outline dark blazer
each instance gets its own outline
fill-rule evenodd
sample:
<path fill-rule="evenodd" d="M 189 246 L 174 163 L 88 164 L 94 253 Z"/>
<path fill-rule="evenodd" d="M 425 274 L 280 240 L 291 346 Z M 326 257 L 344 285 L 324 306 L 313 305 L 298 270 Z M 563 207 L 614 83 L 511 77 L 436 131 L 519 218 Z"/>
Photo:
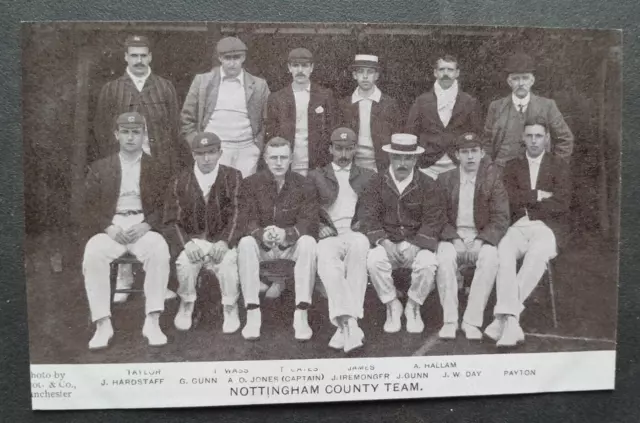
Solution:
<path fill-rule="evenodd" d="M 396 100 L 386 94 L 382 93 L 380 101 L 372 103 L 370 124 L 376 162 L 379 171 L 382 171 L 389 166 L 389 159 L 388 154 L 382 151 L 382 146 L 390 143 L 391 135 L 402 131 L 402 116 Z M 340 112 L 339 126 L 348 127 L 358 134 L 359 128 L 359 103 L 352 103 L 352 95 L 345 97 L 339 102 Z"/>
<path fill-rule="evenodd" d="M 535 191 L 531 189 L 528 160 L 524 157 L 520 157 L 507 163 L 503 175 L 503 179 L 509 195 L 512 224 L 525 215 L 525 208 L 531 220 L 542 220 L 554 233 L 559 248 L 566 243 L 569 232 L 568 216 L 571 199 L 571 189 L 570 168 L 564 160 L 550 154 L 545 154 L 541 162 Z M 537 202 L 537 190 L 551 192 L 554 196 Z"/>
<path fill-rule="evenodd" d="M 183 106 L 180 117 L 181 121 L 181 134 L 184 138 L 189 143 L 198 132 L 203 132 L 215 109 L 218 97 L 221 73 L 219 66 L 206 73 L 196 75 L 190 87 Z M 265 80 L 250 74 L 245 69 L 244 74 L 244 85 L 247 110 L 256 144 L 261 150 L 263 145 L 264 131 L 263 120 L 266 115 L 266 106 L 270 91 Z"/>
<path fill-rule="evenodd" d="M 179 113 L 175 88 L 171 82 L 153 73 L 147 79 L 142 91 L 138 91 L 130 76 L 126 73 L 120 77 L 105 84 L 101 90 L 98 100 L 94 124 L 94 133 L 97 144 L 96 158 L 103 158 L 118 151 L 118 144 L 113 135 L 115 119 L 122 113 L 137 111 L 145 117 L 148 129 L 149 141 L 152 157 L 159 160 L 173 172 L 177 170 L 184 159 L 183 155 L 188 154 L 178 136 Z"/>
<path fill-rule="evenodd" d="M 486 150 L 492 159 L 502 165 L 512 159 L 522 156 L 525 151 L 522 135 L 526 118 L 542 117 L 550 127 L 551 141 L 551 153 L 568 160 L 573 150 L 574 136 L 564 119 L 554 100 L 532 94 L 524 116 L 522 118 L 513 104 L 511 95 L 494 101 L 490 104 L 486 118 L 484 129 L 484 136 L 487 143 Z"/>
<path fill-rule="evenodd" d="M 315 186 L 318 200 L 320 205 L 319 212 L 320 223 L 336 230 L 331 219 L 326 211 L 324 207 L 332 205 L 336 200 L 338 195 L 339 187 L 335 174 L 332 163 L 321 168 L 315 169 L 309 172 L 308 178 Z M 352 163 L 350 171 L 349 180 L 351 187 L 359 198 L 364 191 L 366 186 L 375 174 L 372 170 L 359 167 Z M 358 200 L 352 222 L 352 230 L 359 230 L 359 222 L 362 216 L 362 201 Z"/>
<path fill-rule="evenodd" d="M 85 203 L 83 227 L 83 236 L 85 240 L 109 227 L 116 212 L 117 201 L 120 193 L 121 175 L 121 166 L 118 153 L 92 163 L 85 180 Z M 163 194 L 166 187 L 165 174 L 154 160 L 144 153 L 141 159 L 140 193 L 145 220 L 154 231 L 161 232 L 162 224 Z"/>
<path fill-rule="evenodd" d="M 236 245 L 242 233 L 239 201 L 242 175 L 238 170 L 219 164 L 218 174 L 209 194 L 209 199 L 206 203 L 197 181 L 193 168 L 183 170 L 174 180 L 167 190 L 164 211 L 164 233 L 171 250 L 172 257 L 176 257 L 183 249 L 185 244 L 193 238 L 201 238 L 211 242 L 224 240 L 231 249 Z"/>
<path fill-rule="evenodd" d="M 286 245 L 293 245 L 303 234 L 318 238 L 318 205 L 313 184 L 306 178 L 289 170 L 285 176 L 285 182 L 279 193 L 277 187 L 277 183 L 269 170 L 263 170 L 243 180 L 241 194 L 241 205 L 245 231 L 243 235 L 250 235 L 256 238 L 259 244 L 264 247 L 262 241 L 264 228 L 271 225 L 277 226 L 284 229 L 286 233 Z"/>
<path fill-rule="evenodd" d="M 310 99 L 308 107 L 308 127 L 309 169 L 321 167 L 332 161 L 329 150 L 330 142 L 330 136 L 338 119 L 339 110 L 334 95 L 331 90 L 311 81 L 310 90 Z M 290 141 L 293 145 L 295 137 L 296 115 L 295 101 L 292 86 L 288 86 L 270 95 L 268 101 L 266 127 L 266 137 L 267 141 L 273 137 L 278 136 Z"/>
<path fill-rule="evenodd" d="M 481 162 L 476 178 L 474 194 L 474 209 L 473 213 L 475 225 L 478 232 L 477 238 L 496 247 L 506 232 L 510 224 L 509 199 L 501 178 L 499 169 L 491 163 L 489 159 L 485 158 Z M 459 205 L 460 181 L 460 169 L 457 168 L 443 173 L 438 176 L 437 182 L 441 187 L 447 199 L 447 221 L 440 236 L 442 240 L 451 241 L 460 237 L 457 233 L 457 221 Z"/>
<path fill-rule="evenodd" d="M 429 177 L 415 168 L 412 180 L 401 195 L 388 171 L 377 174 L 372 178 L 361 198 L 363 202 L 364 214 L 362 221 L 363 231 L 367 236 L 374 247 L 381 239 L 388 239 L 395 243 L 407 241 L 421 248 L 436 251 L 440 233 L 446 221 L 446 204 L 440 187 Z"/>
<path fill-rule="evenodd" d="M 446 128 L 442 123 L 437 110 L 437 98 L 434 92 L 430 91 L 417 97 L 410 110 L 405 127 L 405 132 L 418 136 L 418 142 L 425 150 L 424 154 L 420 156 L 417 166 L 423 168 L 433 166 L 446 152 L 455 162 L 454 150 L 457 137 L 469 131 L 480 133 L 482 127 L 479 103 L 475 98 L 459 89 L 451 118 Z"/>

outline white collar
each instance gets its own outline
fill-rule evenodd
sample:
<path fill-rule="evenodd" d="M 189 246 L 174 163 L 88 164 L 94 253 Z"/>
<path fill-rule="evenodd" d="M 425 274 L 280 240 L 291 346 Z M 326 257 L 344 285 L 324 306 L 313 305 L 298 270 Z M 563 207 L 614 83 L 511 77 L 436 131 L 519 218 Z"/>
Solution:
<path fill-rule="evenodd" d="M 242 68 L 239 74 L 235 77 L 233 78 L 237 78 L 239 81 L 241 86 L 244 87 L 244 69 Z M 221 83 L 223 82 L 225 77 L 227 77 L 223 67 L 221 65 L 220 67 L 220 72 L 221 76 L 220 79 Z"/>
<path fill-rule="evenodd" d="M 521 99 L 514 94 L 512 92 L 512 98 L 513 104 L 517 106 L 521 105 L 525 107 L 529 104 L 531 96 L 531 93 L 528 93 L 526 97 Z"/>
<path fill-rule="evenodd" d="M 347 166 L 343 168 L 333 162 L 332 163 L 333 169 L 335 173 L 342 172 L 350 172 L 351 170 L 352 165 L 351 163 Z"/>
<path fill-rule="evenodd" d="M 132 160 L 129 160 L 124 157 L 122 153 L 119 153 L 120 162 L 128 165 L 133 165 L 141 161 L 141 158 L 143 153 L 141 150 L 138 155 Z"/>
<path fill-rule="evenodd" d="M 139 81 L 146 82 L 151 73 L 151 69 L 149 66 L 146 74 L 142 76 L 137 76 L 132 73 L 129 68 L 128 66 L 126 69 L 127 74 L 128 74 L 132 81 Z"/>
<path fill-rule="evenodd" d="M 457 96 L 457 95 L 459 88 L 457 78 L 448 89 L 443 89 L 436 79 L 434 86 L 434 92 L 436 96 L 445 95 Z"/>
<path fill-rule="evenodd" d="M 461 185 L 468 183 L 474 184 L 475 186 L 477 176 L 477 172 L 476 172 L 472 174 L 465 172 L 460 166 L 460 181 Z"/>
<path fill-rule="evenodd" d="M 544 151 L 536 158 L 531 158 L 528 153 L 529 152 L 526 152 L 526 156 L 529 163 L 534 163 L 538 165 L 539 166 L 545 153 L 545 151 Z"/>
<path fill-rule="evenodd" d="M 370 96 L 366 97 L 362 96 L 360 92 L 360 88 L 359 87 L 355 89 L 352 95 L 351 99 L 352 103 L 356 103 L 362 100 L 366 100 L 366 99 L 374 101 L 379 103 L 381 99 L 381 90 L 376 86 L 374 86 L 374 88 L 373 92 Z"/>
<path fill-rule="evenodd" d="M 310 92 L 311 81 L 306 86 L 301 89 L 297 89 L 295 88 L 300 88 L 298 85 L 293 82 L 292 82 L 291 86 L 294 93 L 299 92 Z"/>
<path fill-rule="evenodd" d="M 399 187 L 405 187 L 413 180 L 414 174 L 414 169 L 416 168 L 413 168 L 407 178 L 406 178 L 402 181 L 398 181 L 395 176 L 393 170 L 392 166 L 390 164 L 389 169 L 389 175 L 390 173 L 392 179 L 398 188 Z"/>

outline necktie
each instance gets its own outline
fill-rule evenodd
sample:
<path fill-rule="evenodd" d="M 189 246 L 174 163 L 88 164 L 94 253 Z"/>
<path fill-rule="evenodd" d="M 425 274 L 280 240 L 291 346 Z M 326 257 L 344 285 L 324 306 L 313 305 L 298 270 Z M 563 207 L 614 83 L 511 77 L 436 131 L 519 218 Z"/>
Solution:
<path fill-rule="evenodd" d="M 523 116 L 524 116 L 524 106 L 525 105 L 521 104 L 519 105 L 518 106 L 520 115 Z"/>

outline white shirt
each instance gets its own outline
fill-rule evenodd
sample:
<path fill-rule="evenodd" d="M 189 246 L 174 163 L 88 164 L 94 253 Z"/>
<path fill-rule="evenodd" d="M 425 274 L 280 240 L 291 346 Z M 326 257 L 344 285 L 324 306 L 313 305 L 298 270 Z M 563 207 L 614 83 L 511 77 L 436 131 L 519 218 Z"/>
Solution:
<path fill-rule="evenodd" d="M 469 174 L 460 169 L 460 177 L 459 200 L 456 226 L 458 230 L 464 229 L 465 230 L 471 229 L 475 231 L 476 230 L 474 218 L 474 202 L 476 178 L 477 174 Z"/>
<path fill-rule="evenodd" d="M 458 93 L 458 83 L 456 79 L 448 89 L 443 89 L 437 81 L 434 83 L 434 94 L 436 95 L 437 103 L 437 108 L 439 116 L 444 126 L 446 127 L 450 121 L 455 103 Z"/>
<path fill-rule="evenodd" d="M 404 193 L 403 192 L 413 179 L 414 174 L 414 170 L 412 167 L 411 173 L 402 181 L 398 181 L 395 176 L 392 168 L 391 165 L 389 168 L 389 172 L 400 194 Z"/>
<path fill-rule="evenodd" d="M 197 164 L 198 163 L 194 163 L 194 173 L 199 186 L 203 194 L 206 203 L 208 201 L 209 195 L 211 188 L 216 181 L 219 170 L 219 161 L 212 171 L 208 173 L 203 173 L 199 168 Z"/>
<path fill-rule="evenodd" d="M 131 161 L 125 159 L 121 153 L 119 156 L 121 167 L 121 174 L 120 189 L 116 207 L 116 212 L 137 211 L 142 211 L 142 206 L 140 188 L 141 160 L 142 154 L 141 152 L 138 156 Z"/>
<path fill-rule="evenodd" d="M 253 134 L 247 108 L 245 95 L 244 82 L 244 70 L 241 70 L 239 74 L 235 77 L 228 77 L 225 73 L 222 67 L 220 69 L 220 83 L 215 107 L 210 119 L 204 131 L 209 132 L 216 133 L 222 141 L 247 141 L 253 139 Z"/>
<path fill-rule="evenodd" d="M 151 73 L 151 69 L 149 67 L 147 72 L 144 76 L 140 77 L 139 77 L 135 75 L 130 71 L 128 67 L 127 67 L 126 71 L 129 76 L 139 92 L 141 92 L 147 80 Z"/>
<path fill-rule="evenodd" d="M 351 232 L 351 222 L 355 213 L 357 199 L 357 195 L 351 186 L 349 181 L 351 168 L 351 164 L 344 168 L 332 163 L 332 165 L 339 187 L 337 197 L 333 204 L 325 207 L 325 209 L 329 215 L 339 235 L 346 233 Z"/>
<path fill-rule="evenodd" d="M 308 143 L 308 109 L 310 98 L 310 84 L 300 90 L 296 90 L 292 84 L 295 103 L 296 115 L 295 133 L 293 157 L 292 166 L 292 170 L 302 174 L 306 176 L 309 166 Z"/>
<path fill-rule="evenodd" d="M 521 99 L 514 94 L 512 94 L 512 100 L 515 107 L 518 112 L 522 111 L 522 113 L 526 113 L 527 108 L 530 101 L 530 93 L 528 93 L 527 96 Z M 521 111 L 520 106 L 523 106 Z"/>
<path fill-rule="evenodd" d="M 359 118 L 358 141 L 359 146 L 363 146 L 373 148 L 373 143 L 371 133 L 371 111 L 373 102 L 379 103 L 381 99 L 381 92 L 378 87 L 374 86 L 374 90 L 369 97 L 362 97 L 359 87 L 354 91 L 351 98 L 352 103 L 358 103 L 359 111 Z"/>

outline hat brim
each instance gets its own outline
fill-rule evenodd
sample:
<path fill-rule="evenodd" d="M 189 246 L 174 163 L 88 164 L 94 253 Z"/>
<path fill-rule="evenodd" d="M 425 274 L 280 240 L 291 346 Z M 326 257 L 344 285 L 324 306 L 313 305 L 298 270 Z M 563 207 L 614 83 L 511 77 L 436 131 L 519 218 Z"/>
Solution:
<path fill-rule="evenodd" d="M 382 69 L 381 68 L 379 64 L 372 62 L 370 63 L 354 63 L 350 65 L 350 69 L 367 68 L 372 68 L 378 70 Z"/>
<path fill-rule="evenodd" d="M 425 149 L 421 146 L 417 146 L 416 150 L 408 151 L 400 150 L 396 150 L 391 147 L 392 146 L 388 144 L 382 146 L 382 150 L 388 153 L 394 154 L 413 155 L 419 155 L 423 153 L 424 153 Z"/>

